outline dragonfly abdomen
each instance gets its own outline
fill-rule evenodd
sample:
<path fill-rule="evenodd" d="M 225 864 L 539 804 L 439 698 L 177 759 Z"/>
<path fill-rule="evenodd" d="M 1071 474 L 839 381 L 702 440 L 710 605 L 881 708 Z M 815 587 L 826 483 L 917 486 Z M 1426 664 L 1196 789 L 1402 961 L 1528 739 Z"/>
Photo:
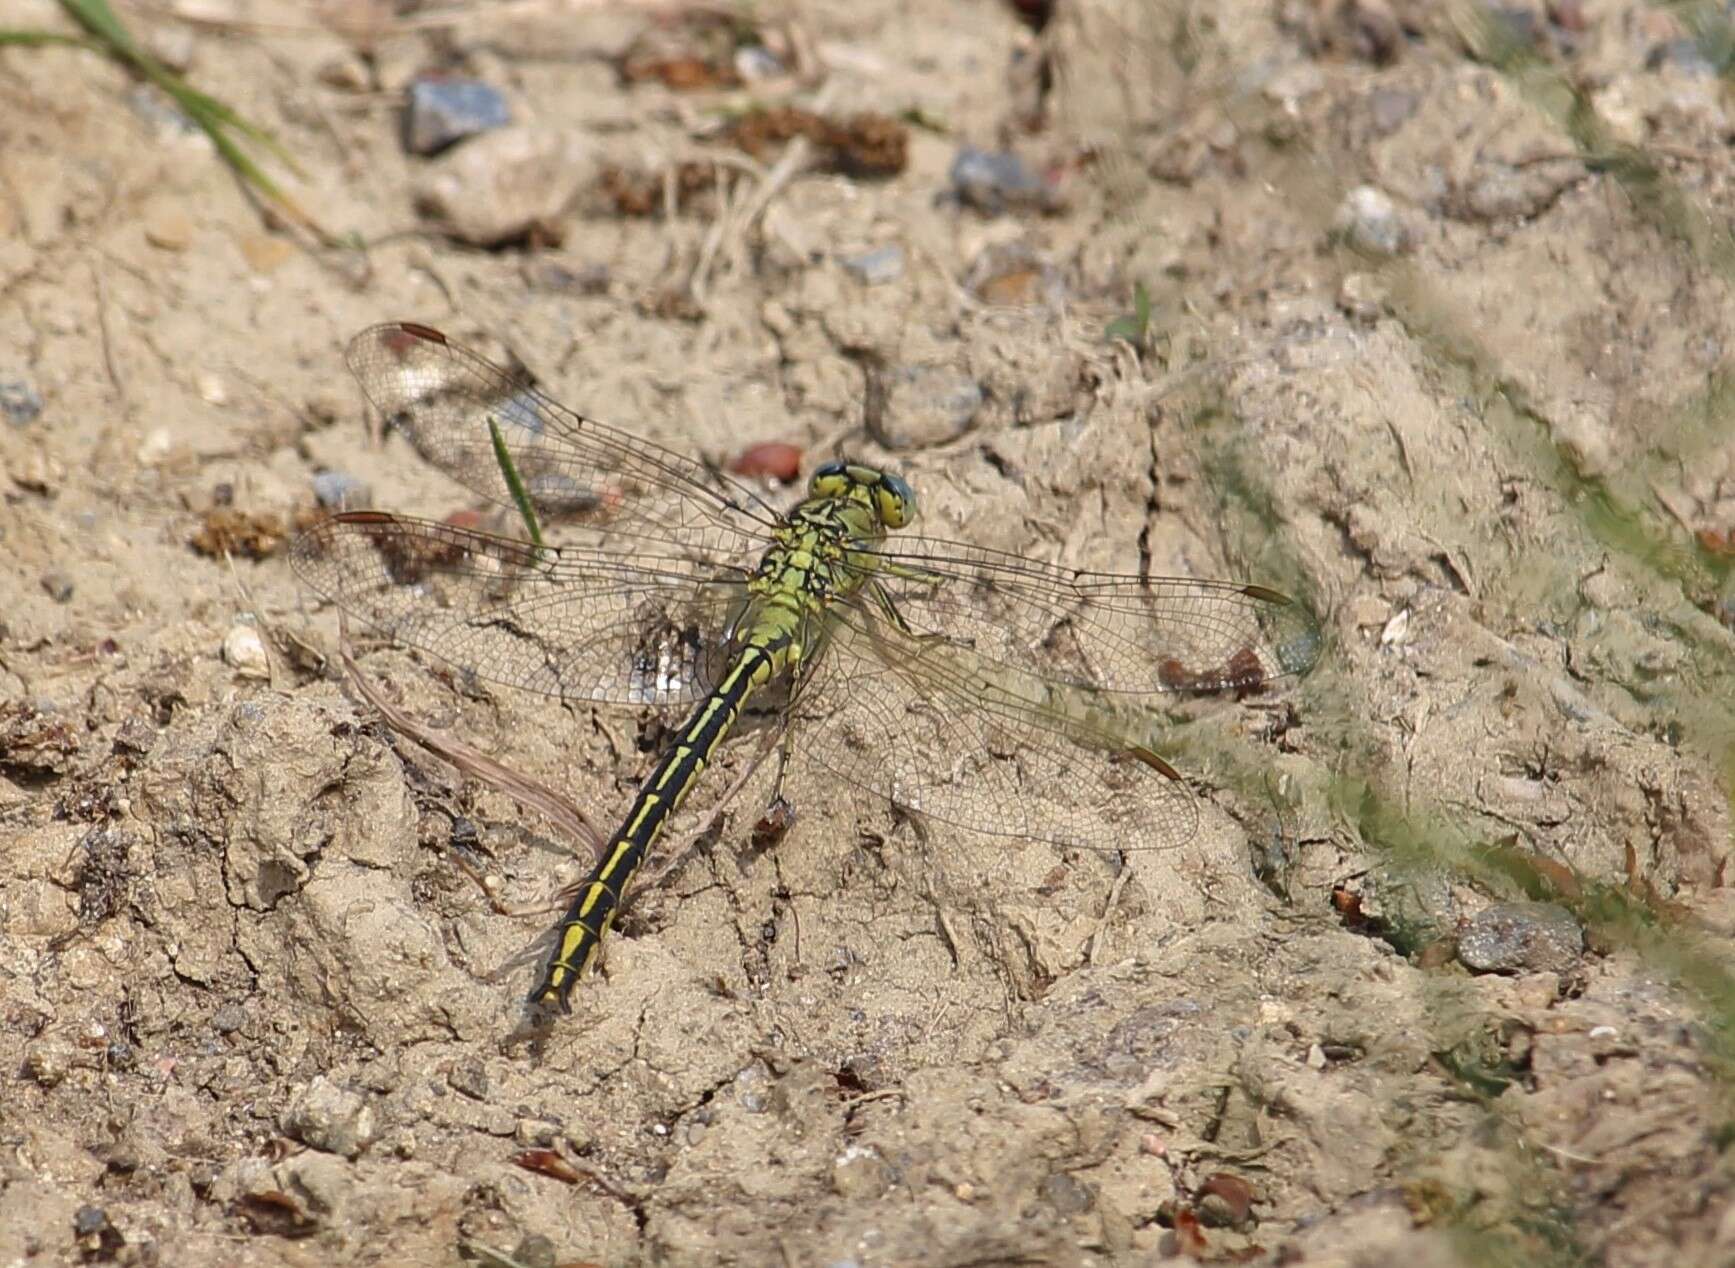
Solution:
<path fill-rule="evenodd" d="M 629 816 L 611 840 L 600 863 L 582 886 L 561 921 L 555 949 L 530 1000 L 538 1002 L 553 998 L 566 1010 L 570 992 L 589 966 L 614 917 L 625 889 L 666 825 L 696 783 L 714 751 L 733 726 L 750 696 L 776 672 L 777 653 L 760 639 L 745 645 L 720 683 L 688 719 L 677 738 L 640 789 Z"/>

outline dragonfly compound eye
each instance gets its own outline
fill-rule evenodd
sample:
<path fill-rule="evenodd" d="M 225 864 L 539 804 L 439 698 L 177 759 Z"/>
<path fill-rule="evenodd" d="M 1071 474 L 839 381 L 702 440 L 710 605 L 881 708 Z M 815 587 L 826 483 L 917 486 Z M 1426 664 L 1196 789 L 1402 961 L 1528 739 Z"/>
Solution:
<path fill-rule="evenodd" d="M 811 474 L 809 484 L 809 494 L 818 497 L 838 497 L 846 493 L 851 483 L 846 462 L 839 460 L 832 460 L 818 467 Z"/>
<path fill-rule="evenodd" d="M 892 473 L 881 473 L 875 492 L 876 509 L 882 522 L 889 528 L 902 528 L 914 520 L 917 513 L 917 505 L 914 491 L 904 479 Z"/>

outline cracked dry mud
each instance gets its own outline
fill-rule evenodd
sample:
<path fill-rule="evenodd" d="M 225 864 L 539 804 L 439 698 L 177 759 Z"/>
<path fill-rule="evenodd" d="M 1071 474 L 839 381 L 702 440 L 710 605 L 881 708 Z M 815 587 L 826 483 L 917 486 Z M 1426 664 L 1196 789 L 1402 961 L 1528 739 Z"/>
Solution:
<path fill-rule="evenodd" d="M 574 164 L 691 159 L 729 94 L 621 83 L 609 61 L 648 21 L 642 5 L 483 5 L 377 37 L 367 63 L 308 6 L 231 2 L 183 29 L 152 8 L 126 12 L 181 41 L 197 83 L 276 132 L 309 173 L 299 197 L 370 250 L 304 250 L 267 228 L 208 150 L 119 69 L 77 48 L 0 49 L 0 468 L 0 1264 L 460 1264 L 492 1247 L 524 1264 L 1141 1264 L 1172 1256 L 1264 1263 L 1726 1263 L 1735 1260 L 1728 1139 L 1730 599 L 1719 590 L 1735 508 L 1728 412 L 1728 97 L 1663 5 L 1506 5 L 1531 61 L 1494 42 L 1467 5 L 1058 2 L 1040 39 L 990 0 L 799 7 L 831 113 L 919 111 L 899 177 L 798 174 L 707 259 L 698 301 L 662 302 L 705 256 L 718 206 L 625 220 L 585 203 L 558 218 L 563 241 L 486 252 L 411 233 L 424 162 L 402 154 L 395 111 L 407 78 L 449 56 L 509 91 L 517 120 Z M 811 778 L 794 784 L 795 825 L 763 851 L 740 813 L 636 900 L 571 1015 L 535 1028 L 522 1008 L 550 914 L 499 915 L 472 872 L 508 906 L 543 908 L 583 867 L 551 825 L 395 736 L 340 678 L 334 616 L 297 588 L 279 550 L 328 471 L 365 483 L 379 507 L 443 517 L 466 498 L 370 422 L 340 360 L 348 335 L 396 316 L 517 354 L 563 402 L 715 461 L 771 440 L 888 463 L 921 492 L 925 528 L 1073 565 L 1240 577 L 1300 593 L 1322 613 L 1327 652 L 1307 682 L 1248 700 L 1182 703 L 1167 753 L 1201 793 L 1202 830 L 1185 850 L 1124 861 L 967 840 Z M 487 689 L 431 661 L 364 641 L 363 667 L 399 707 L 576 799 L 610 827 L 655 757 L 651 720 Z M 1065 192 L 984 212 L 943 196 L 958 146 L 1011 143 Z M 864 420 L 870 367 L 940 384 L 937 412 Z M 1141 349 L 1103 339 L 1138 281 L 1152 298 Z M 985 302 L 972 264 L 994 251 L 1021 273 Z M 1558 107 L 1574 83 L 1599 122 L 1594 147 Z M 54 6 L 0 6 L 0 27 L 53 24 Z"/>

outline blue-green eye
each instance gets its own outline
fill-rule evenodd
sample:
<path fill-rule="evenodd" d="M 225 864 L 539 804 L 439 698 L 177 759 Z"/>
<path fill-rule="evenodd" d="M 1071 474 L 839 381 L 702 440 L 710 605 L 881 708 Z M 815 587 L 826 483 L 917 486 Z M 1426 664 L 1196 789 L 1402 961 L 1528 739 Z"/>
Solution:
<path fill-rule="evenodd" d="M 825 463 L 814 469 L 810 477 L 809 486 L 809 493 L 814 496 L 837 496 L 846 491 L 849 483 L 848 464 L 840 460 L 832 460 Z"/>
<path fill-rule="evenodd" d="M 881 473 L 876 491 L 876 508 L 883 523 L 890 528 L 901 528 L 913 521 L 917 513 L 916 497 L 912 488 L 902 477 L 892 473 Z"/>

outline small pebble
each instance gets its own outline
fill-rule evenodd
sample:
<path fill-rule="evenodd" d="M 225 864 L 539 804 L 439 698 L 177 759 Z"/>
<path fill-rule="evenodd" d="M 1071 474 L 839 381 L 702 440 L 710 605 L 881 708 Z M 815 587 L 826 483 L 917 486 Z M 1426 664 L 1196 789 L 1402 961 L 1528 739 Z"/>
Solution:
<path fill-rule="evenodd" d="M 263 276 L 272 273 L 294 255 L 296 249 L 291 242 L 280 236 L 260 233 L 244 235 L 237 243 L 243 258 L 255 273 Z"/>
<path fill-rule="evenodd" d="M 409 85 L 404 116 L 404 147 L 412 153 L 425 156 L 436 154 L 465 138 L 506 126 L 511 122 L 510 108 L 502 94 L 491 85 L 478 80 L 429 76 L 416 79 Z"/>
<path fill-rule="evenodd" d="M 269 677 L 269 661 L 263 641 L 257 629 L 250 625 L 237 625 L 232 627 L 225 636 L 221 649 L 223 658 L 240 676 L 263 679 Z"/>
<path fill-rule="evenodd" d="M 841 259 L 841 265 L 866 285 L 873 286 L 895 281 L 903 275 L 906 265 L 905 248 L 893 242 L 863 253 Z"/>
<path fill-rule="evenodd" d="M 92 1205 L 78 1207 L 74 1215 L 73 1230 L 80 1249 L 80 1258 L 85 1262 L 101 1262 L 114 1260 L 126 1244 L 126 1239 L 114 1225 L 103 1208 Z"/>
<path fill-rule="evenodd" d="M 537 259 L 526 262 L 523 272 L 525 283 L 535 290 L 589 296 L 606 294 L 611 282 L 611 271 L 606 263 L 595 262 L 573 266 L 552 260 Z"/>
<path fill-rule="evenodd" d="M 745 45 L 736 49 L 734 56 L 734 70 L 743 83 L 749 84 L 776 79 L 786 75 L 788 71 L 783 62 L 769 49 L 761 45 Z"/>
<path fill-rule="evenodd" d="M 1645 60 L 1646 69 L 1654 72 L 1666 66 L 1670 66 L 1688 75 L 1710 77 L 1718 74 L 1718 67 L 1698 40 L 1682 38 L 1665 42 L 1651 49 Z"/>
<path fill-rule="evenodd" d="M 785 483 L 791 482 L 798 477 L 803 450 L 798 446 L 783 442 L 763 442 L 749 447 L 730 462 L 729 467 L 730 473 L 750 477 L 762 477 Z"/>
<path fill-rule="evenodd" d="M 358 1156 L 374 1139 L 376 1132 L 375 1113 L 360 1094 L 341 1087 L 320 1074 L 295 1097 L 283 1114 L 280 1124 L 285 1134 L 318 1150 L 352 1159 Z"/>
<path fill-rule="evenodd" d="M 992 214 L 1012 208 L 1027 207 L 1043 210 L 1058 210 L 1061 201 L 1055 187 L 1034 171 L 1016 154 L 1004 151 L 985 151 L 964 145 L 954 159 L 949 176 L 955 195 L 962 203 Z"/>
<path fill-rule="evenodd" d="M 195 386 L 199 395 L 204 402 L 213 406 L 223 406 L 229 402 L 229 391 L 224 380 L 214 372 L 204 371 L 195 375 Z"/>
<path fill-rule="evenodd" d="M 1350 191 L 1334 216 L 1333 228 L 1341 239 L 1357 250 L 1377 255 L 1394 256 L 1407 248 L 1409 236 L 1395 205 L 1387 194 L 1373 186 L 1363 185 Z"/>
<path fill-rule="evenodd" d="M 743 1068 L 734 1078 L 736 1099 L 745 1111 L 752 1114 L 764 1113 L 770 1106 L 770 1080 L 763 1067 L 754 1064 Z"/>
<path fill-rule="evenodd" d="M 358 478 L 339 471 L 326 471 L 315 475 L 312 482 L 314 494 L 320 506 L 330 509 L 364 509 L 372 505 L 372 493 L 368 485 Z"/>
<path fill-rule="evenodd" d="M 1197 1197 L 1201 1218 L 1210 1227 L 1240 1227 L 1246 1223 L 1251 1215 L 1255 1196 L 1252 1186 L 1244 1179 L 1232 1173 L 1216 1172 L 1206 1178 L 1199 1188 Z"/>
<path fill-rule="evenodd" d="M 194 32 L 189 28 L 163 25 L 154 28 L 149 35 L 150 50 L 157 59 L 173 71 L 184 72 L 191 66 L 196 48 Z"/>
<path fill-rule="evenodd" d="M 1458 939 L 1458 959 L 1474 972 L 1567 972 L 1576 966 L 1583 951 L 1583 932 L 1570 912 L 1558 904 L 1532 902 L 1495 903 L 1472 917 Z"/>
<path fill-rule="evenodd" d="M 43 403 L 40 395 L 32 385 L 25 381 L 0 382 L 0 414 L 4 415 L 8 422 L 16 426 L 24 426 L 34 421 L 42 413 Z"/>
<path fill-rule="evenodd" d="M 160 249 L 173 252 L 185 251 L 191 244 L 193 229 L 192 221 L 185 213 L 176 209 L 161 209 L 148 215 L 144 223 L 144 236 L 150 244 Z"/>
<path fill-rule="evenodd" d="M 354 53 L 344 53 L 333 57 L 321 64 L 315 74 L 321 83 L 339 90 L 354 93 L 371 91 L 374 86 L 372 73 L 366 61 Z"/>
<path fill-rule="evenodd" d="M 74 592 L 74 585 L 69 575 L 59 571 L 50 571 L 41 577 L 41 584 L 44 590 L 55 602 L 63 604 L 69 602 Z"/>
<path fill-rule="evenodd" d="M 200 133 L 198 125 L 175 105 L 172 98 L 152 84 L 140 83 L 127 96 L 127 104 L 142 120 L 154 128 L 159 134 L 167 136 L 190 136 Z"/>
<path fill-rule="evenodd" d="M 69 1044 L 57 1039 L 37 1039 L 27 1046 L 22 1067 L 24 1075 L 42 1088 L 49 1089 L 56 1087 L 65 1079 L 71 1068 L 75 1054 Z"/>
<path fill-rule="evenodd" d="M 831 1181 L 833 1189 L 842 1197 L 858 1201 L 874 1201 L 883 1195 L 890 1186 L 890 1175 L 887 1167 L 877 1150 L 870 1147 L 852 1144 L 833 1162 Z"/>

